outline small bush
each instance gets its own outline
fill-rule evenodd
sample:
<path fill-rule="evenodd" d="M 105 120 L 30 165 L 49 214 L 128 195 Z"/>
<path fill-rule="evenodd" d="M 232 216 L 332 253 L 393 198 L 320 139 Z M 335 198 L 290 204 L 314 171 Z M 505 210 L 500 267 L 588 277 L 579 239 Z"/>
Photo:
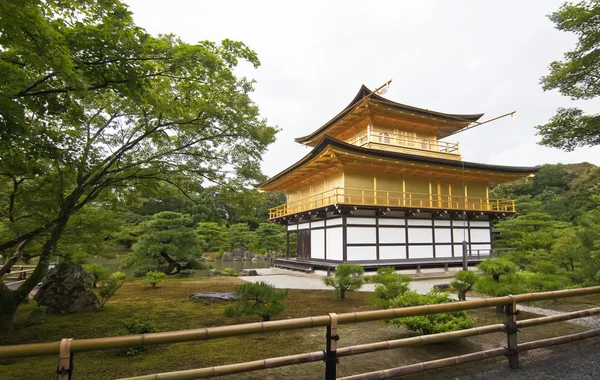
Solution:
<path fill-rule="evenodd" d="M 93 277 L 93 287 L 97 289 L 98 282 L 107 280 L 109 276 L 109 273 L 107 268 L 99 264 L 93 263 L 88 264 L 84 264 L 83 267 L 84 270 Z"/>
<path fill-rule="evenodd" d="M 225 309 L 224 314 L 227 317 L 231 317 L 245 315 L 256 315 L 261 317 L 265 321 L 269 321 L 271 317 L 279 314 L 285 310 L 284 301 L 288 294 L 288 290 L 277 290 L 272 286 L 263 282 L 253 283 L 249 282 L 237 287 L 235 291 L 237 297 L 236 304 Z"/>
<path fill-rule="evenodd" d="M 48 313 L 48 307 L 42 305 L 38 305 L 40 306 L 35 307 L 29 314 L 27 318 L 27 325 L 34 325 L 39 324 L 44 322 L 46 317 Z"/>
<path fill-rule="evenodd" d="M 126 277 L 123 272 L 115 272 L 105 281 L 103 286 L 99 289 L 98 294 L 100 297 L 100 308 L 102 308 L 109 299 L 113 297 L 116 293 L 123 285 L 125 281 Z"/>
<path fill-rule="evenodd" d="M 129 335 L 136 335 L 156 332 L 156 328 L 152 323 L 136 320 L 132 320 L 123 322 L 123 326 L 126 328 Z M 146 350 L 146 347 L 138 347 L 128 348 L 124 350 L 124 354 L 131 356 L 136 355 Z"/>
<path fill-rule="evenodd" d="M 132 276 L 137 278 L 144 277 L 145 277 L 149 270 L 147 269 L 135 269 L 132 274 Z"/>
<path fill-rule="evenodd" d="M 144 282 L 142 283 L 149 284 L 155 289 L 156 285 L 163 281 L 165 277 L 166 276 L 164 272 L 156 271 L 149 271 L 143 281 Z"/>
<path fill-rule="evenodd" d="M 409 290 L 409 284 L 411 280 L 411 277 L 394 273 L 394 267 L 383 267 L 378 269 L 376 275 L 365 277 L 365 281 L 378 284 L 375 288 L 374 295 L 372 301 L 375 308 L 380 309 L 385 309 L 389 308 L 390 302 L 393 299 L 403 294 Z"/>
<path fill-rule="evenodd" d="M 221 275 L 226 276 L 237 276 L 237 274 L 238 274 L 234 268 L 223 268 L 221 272 Z"/>
<path fill-rule="evenodd" d="M 474 285 L 477 279 L 477 275 L 471 271 L 466 271 L 462 270 L 462 271 L 457 272 L 455 276 L 455 280 L 450 283 L 450 287 L 457 291 L 459 300 L 464 301 L 466 300 L 466 293 L 469 292 Z"/>
<path fill-rule="evenodd" d="M 345 293 L 349 291 L 355 291 L 361 288 L 364 282 L 361 276 L 364 272 L 364 268 L 362 266 L 355 264 L 340 264 L 336 269 L 334 273 L 335 278 L 328 277 L 324 279 L 325 285 L 334 287 L 337 298 L 345 299 Z"/>
<path fill-rule="evenodd" d="M 396 326 L 403 326 L 411 330 L 420 332 L 424 334 L 429 334 L 446 332 L 470 328 L 474 327 L 476 321 L 465 311 L 457 311 L 459 312 L 444 313 L 392 319 L 390 323 Z M 432 291 L 425 295 L 422 295 L 414 291 L 409 290 L 402 295 L 392 300 L 390 306 L 393 308 L 427 305 L 452 302 L 448 298 L 446 294 Z"/>
<path fill-rule="evenodd" d="M 183 270 L 179 272 L 178 272 L 176 276 L 179 277 L 193 277 L 195 273 L 195 271 L 193 270 Z"/>
<path fill-rule="evenodd" d="M 488 258 L 479 264 L 477 267 L 485 273 L 491 275 L 494 281 L 499 282 L 501 276 L 516 272 L 520 268 L 514 263 L 506 258 Z"/>

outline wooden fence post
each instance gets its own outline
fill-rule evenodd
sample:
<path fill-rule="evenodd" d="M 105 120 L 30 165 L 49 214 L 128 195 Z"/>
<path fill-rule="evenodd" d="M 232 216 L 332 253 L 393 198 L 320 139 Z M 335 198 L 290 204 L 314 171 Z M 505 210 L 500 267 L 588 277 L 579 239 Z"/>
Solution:
<path fill-rule="evenodd" d="M 509 295 L 513 301 L 512 303 L 505 306 L 505 310 L 506 320 L 505 327 L 507 335 L 507 343 L 509 368 L 514 369 L 519 369 L 519 362 L 517 342 L 517 312 L 517 306 L 515 298 L 511 295 Z"/>
<path fill-rule="evenodd" d="M 326 365 L 325 376 L 325 380 L 335 380 L 337 376 L 336 371 L 337 364 L 338 360 L 337 357 L 337 341 L 340 339 L 337 333 L 338 319 L 336 313 L 329 313 L 330 319 L 331 319 L 330 323 L 327 327 L 326 340 L 326 352 L 325 361 Z"/>

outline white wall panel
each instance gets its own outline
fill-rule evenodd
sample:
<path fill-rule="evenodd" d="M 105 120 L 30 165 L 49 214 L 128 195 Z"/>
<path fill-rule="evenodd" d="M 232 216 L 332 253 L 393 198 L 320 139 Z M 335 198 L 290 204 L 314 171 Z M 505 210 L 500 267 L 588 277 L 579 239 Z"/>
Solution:
<path fill-rule="evenodd" d="M 433 258 L 433 246 L 410 246 L 408 247 L 409 251 L 409 258 L 411 259 L 422 258 Z"/>
<path fill-rule="evenodd" d="M 310 228 L 310 227 L 309 223 L 302 223 L 298 225 L 298 229 L 306 229 Z"/>
<path fill-rule="evenodd" d="M 488 227 L 490 226 L 490 222 L 488 221 L 470 221 L 470 226 L 473 227 Z"/>
<path fill-rule="evenodd" d="M 450 226 L 450 220 L 435 220 L 434 223 L 435 226 Z"/>
<path fill-rule="evenodd" d="M 453 220 L 453 226 L 456 227 L 468 226 L 468 221 L 458 220 Z"/>
<path fill-rule="evenodd" d="M 341 219 L 343 218 L 336 218 L 334 219 L 327 219 L 326 223 L 328 227 L 329 226 L 342 225 L 343 220 Z"/>
<path fill-rule="evenodd" d="M 438 243 L 450 243 L 451 241 L 451 229 L 449 228 L 440 228 L 436 227 L 434 231 L 435 235 L 435 242 Z"/>
<path fill-rule="evenodd" d="M 324 221 L 320 220 L 322 221 L 313 221 L 311 224 L 311 228 L 319 227 L 323 227 L 324 225 Z"/>
<path fill-rule="evenodd" d="M 409 227 L 410 225 L 427 226 L 431 226 L 432 224 L 432 220 L 430 219 L 409 219 L 407 220 Z"/>
<path fill-rule="evenodd" d="M 472 229 L 470 230 L 471 238 L 471 242 L 475 243 L 482 242 L 490 242 L 490 231 L 487 229 Z"/>
<path fill-rule="evenodd" d="M 287 227 L 288 231 L 296 231 L 297 229 L 297 225 L 288 225 Z"/>
<path fill-rule="evenodd" d="M 347 217 L 347 224 L 364 224 L 375 225 L 376 223 L 375 218 L 367 218 L 351 217 Z"/>
<path fill-rule="evenodd" d="M 380 246 L 379 251 L 379 256 L 381 260 L 398 259 L 406 259 L 406 246 Z"/>
<path fill-rule="evenodd" d="M 471 246 L 471 250 L 476 252 L 472 252 L 473 255 L 477 255 L 477 252 L 474 250 L 484 250 L 486 251 L 482 251 L 481 254 L 485 254 L 489 253 L 487 251 L 491 249 L 491 244 L 472 244 Z"/>
<path fill-rule="evenodd" d="M 468 231 L 467 229 L 459 228 L 454 228 L 453 230 L 453 234 L 454 242 L 461 242 L 464 240 L 468 242 L 469 240 L 469 236 Z"/>
<path fill-rule="evenodd" d="M 380 218 L 379 221 L 379 225 L 388 225 L 401 226 L 405 225 L 405 219 Z"/>
<path fill-rule="evenodd" d="M 408 228 L 408 243 L 433 243 L 432 231 L 430 228 Z"/>
<path fill-rule="evenodd" d="M 365 243 L 376 244 L 376 227 L 347 227 L 347 242 L 352 244 L 353 243 Z"/>
<path fill-rule="evenodd" d="M 437 258 L 446 257 L 452 257 L 452 246 L 450 245 L 436 245 L 436 256 Z"/>
<path fill-rule="evenodd" d="M 371 260 L 376 260 L 376 247 L 372 246 L 373 247 L 347 247 L 347 257 L 348 261 Z"/>
<path fill-rule="evenodd" d="M 379 243 L 405 243 L 406 241 L 405 228 L 401 227 L 395 228 L 391 228 L 385 227 L 387 228 L 379 228 Z"/>
<path fill-rule="evenodd" d="M 327 236 L 327 245 L 326 258 L 329 260 L 343 260 L 343 245 L 342 228 L 329 228 L 326 230 Z"/>
<path fill-rule="evenodd" d="M 454 257 L 462 257 L 462 244 L 455 244 L 454 247 Z"/>
<path fill-rule="evenodd" d="M 312 230 L 311 233 L 311 258 L 320 259 L 325 259 L 325 253 L 324 230 Z"/>

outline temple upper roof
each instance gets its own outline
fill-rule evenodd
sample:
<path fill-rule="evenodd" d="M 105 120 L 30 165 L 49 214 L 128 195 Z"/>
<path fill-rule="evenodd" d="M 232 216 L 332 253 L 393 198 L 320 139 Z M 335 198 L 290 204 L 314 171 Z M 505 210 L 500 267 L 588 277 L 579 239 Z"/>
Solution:
<path fill-rule="evenodd" d="M 450 176 L 476 178 L 488 180 L 501 183 L 515 180 L 538 171 L 539 167 L 528 167 L 506 166 L 460 161 L 449 159 L 417 155 L 362 147 L 340 141 L 326 135 L 307 155 L 289 167 L 258 186 L 259 189 L 269 191 L 282 191 L 291 186 L 295 186 L 304 179 L 316 174 L 324 174 L 329 169 L 334 170 L 339 164 L 348 165 L 354 162 L 361 161 L 371 165 L 373 171 L 393 169 L 395 167 L 400 170 L 406 171 L 405 167 L 409 166 L 418 173 L 422 173 Z"/>
<path fill-rule="evenodd" d="M 367 86 L 362 85 L 356 96 L 345 109 L 311 134 L 294 139 L 297 142 L 314 147 L 327 135 L 345 140 L 339 136 L 355 126 L 357 122 L 365 118 L 385 118 L 397 121 L 401 121 L 414 128 L 419 128 L 429 131 L 439 139 L 452 135 L 467 127 L 481 118 L 484 114 L 448 114 L 410 106 L 392 101 L 372 92 Z"/>

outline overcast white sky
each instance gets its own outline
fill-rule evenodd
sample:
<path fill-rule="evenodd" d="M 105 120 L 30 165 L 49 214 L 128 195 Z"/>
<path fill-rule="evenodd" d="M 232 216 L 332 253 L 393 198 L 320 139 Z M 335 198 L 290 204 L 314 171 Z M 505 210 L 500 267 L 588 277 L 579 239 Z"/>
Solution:
<path fill-rule="evenodd" d="M 401 103 L 447 113 L 485 113 L 484 120 L 515 110 L 515 115 L 451 137 L 448 141 L 460 141 L 464 160 L 496 164 L 528 166 L 546 163 L 569 163 L 587 161 L 600 165 L 600 148 L 582 148 L 570 153 L 539 146 L 534 126 L 546 123 L 558 107 L 578 106 L 591 113 L 599 112 L 600 100 L 574 102 L 554 92 L 543 92 L 538 79 L 546 74 L 549 62 L 563 58 L 562 54 L 574 46 L 576 36 L 556 30 L 545 16 L 558 8 L 563 0 L 517 1 L 275 1 L 125 0 L 130 4 L 136 23 L 152 33 L 174 33 L 190 44 L 199 40 L 220 41 L 225 38 L 241 40 L 257 52 L 262 66 L 247 74 L 257 80 L 256 91 L 253 97 L 270 124 L 279 126 L 282 131 L 263 159 L 263 171 L 270 177 L 289 166 L 309 152 L 308 148 L 293 142 L 294 138 L 312 132 L 338 113 L 351 101 L 362 84 L 374 89 L 392 77 L 394 83 L 384 97 Z"/>

